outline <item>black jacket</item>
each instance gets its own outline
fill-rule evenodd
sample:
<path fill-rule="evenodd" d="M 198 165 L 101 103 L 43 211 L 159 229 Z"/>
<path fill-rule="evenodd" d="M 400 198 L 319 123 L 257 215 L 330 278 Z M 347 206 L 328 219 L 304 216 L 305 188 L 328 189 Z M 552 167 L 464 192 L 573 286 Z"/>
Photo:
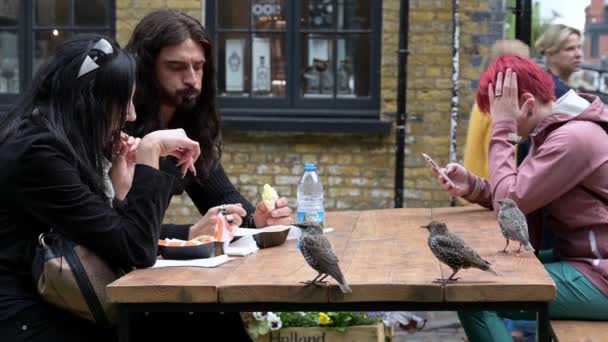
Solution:
<path fill-rule="evenodd" d="M 74 157 L 47 131 L 28 122 L 19 132 L 0 146 L 0 188 L 4 190 L 0 196 L 0 320 L 6 319 L 25 308 L 40 302 L 31 277 L 31 265 L 38 235 L 51 229 L 62 232 L 77 242 L 87 247 L 111 264 L 125 269 L 150 266 L 155 262 L 162 219 L 171 195 L 175 175 L 142 165 L 136 166 L 132 188 L 120 209 L 111 208 L 105 195 L 95 192 L 84 182 Z"/>
<path fill-rule="evenodd" d="M 198 178 L 189 173 L 182 179 L 175 180 L 172 194 L 181 194 L 186 191 L 199 211 L 203 216 L 210 208 L 224 204 L 228 204 L 241 203 L 247 212 L 247 216 L 243 220 L 242 227 L 256 228 L 253 219 L 253 214 L 256 208 L 238 192 L 229 179 L 220 163 L 217 163 L 207 178 L 202 181 Z M 164 224 L 161 234 L 161 238 L 169 237 L 187 240 L 190 225 Z M 174 173 L 179 171 L 171 157 L 161 161 L 160 169 Z"/>

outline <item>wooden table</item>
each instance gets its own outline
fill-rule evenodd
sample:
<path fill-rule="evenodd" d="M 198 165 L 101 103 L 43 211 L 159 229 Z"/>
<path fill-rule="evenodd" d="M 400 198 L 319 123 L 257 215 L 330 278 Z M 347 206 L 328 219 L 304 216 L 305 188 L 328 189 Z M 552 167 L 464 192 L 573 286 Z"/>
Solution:
<path fill-rule="evenodd" d="M 312 280 L 317 274 L 306 263 L 295 245 L 295 240 L 289 240 L 282 246 L 260 250 L 256 254 L 237 259 L 214 269 L 184 267 L 136 270 L 110 284 L 107 289 L 108 300 L 119 305 L 119 332 L 122 342 L 129 339 L 129 313 L 147 311 L 381 311 L 408 310 L 420 311 L 433 310 L 481 310 L 528 309 L 538 312 L 539 341 L 549 341 L 548 303 L 556 298 L 555 284 L 535 256 L 528 252 L 518 255 L 497 253 L 504 247 L 504 241 L 493 213 L 477 206 L 450 208 L 387 209 L 383 210 L 331 212 L 326 213 L 328 225 L 336 229 L 327 236 L 340 260 L 342 269 L 353 291 L 345 296 L 332 279 L 327 287 L 305 286 L 299 281 Z M 427 244 L 428 231 L 419 227 L 433 220 L 445 221 L 452 232 L 459 235 L 492 264 L 498 276 L 475 269 L 461 270 L 458 275 L 462 280 L 445 285 L 433 282 L 437 278 L 447 278 L 452 271 L 432 256 Z"/>

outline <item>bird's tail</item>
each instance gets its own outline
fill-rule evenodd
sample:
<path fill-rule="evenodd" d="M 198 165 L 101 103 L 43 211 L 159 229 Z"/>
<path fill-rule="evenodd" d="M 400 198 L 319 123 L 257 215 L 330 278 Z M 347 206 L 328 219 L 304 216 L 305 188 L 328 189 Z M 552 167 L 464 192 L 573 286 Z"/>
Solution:
<path fill-rule="evenodd" d="M 496 276 L 498 276 L 497 272 L 495 272 L 492 268 L 488 266 L 488 268 L 483 271 L 487 271 L 495 275 Z"/>
<path fill-rule="evenodd" d="M 529 251 L 534 252 L 535 250 L 532 246 L 530 242 L 528 241 L 524 241 L 526 242 L 522 243 L 523 247 L 526 251 Z"/>
<path fill-rule="evenodd" d="M 478 262 L 479 269 L 489 272 L 497 276 L 499 275 L 491 268 L 491 263 L 484 259 L 481 259 L 479 263 Z"/>
<path fill-rule="evenodd" d="M 347 293 L 351 293 L 352 291 L 350 287 L 347 283 L 345 277 L 342 275 L 341 279 L 338 282 L 341 292 L 346 294 Z"/>

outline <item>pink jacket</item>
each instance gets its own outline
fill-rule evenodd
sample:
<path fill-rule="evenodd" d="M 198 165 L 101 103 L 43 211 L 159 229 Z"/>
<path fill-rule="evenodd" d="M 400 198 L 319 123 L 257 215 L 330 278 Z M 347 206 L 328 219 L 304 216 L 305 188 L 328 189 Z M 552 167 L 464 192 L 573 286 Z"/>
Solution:
<path fill-rule="evenodd" d="M 512 198 L 527 216 L 531 241 L 538 250 L 542 234 L 540 208 L 547 207 L 550 212 L 548 225 L 556 237 L 554 252 L 557 259 L 571 264 L 608 296 L 608 206 L 583 189 L 582 185 L 603 198 L 608 199 L 608 135 L 601 126 L 608 128 L 608 112 L 603 104 L 597 97 L 587 96 L 582 97 L 570 92 L 558 100 L 554 106 L 551 114 L 541 121 L 530 135 L 532 142 L 529 155 L 517 169 L 515 161 L 516 144 L 512 140 L 513 133 L 517 132 L 515 119 L 505 119 L 494 122 L 489 152 L 490 182 L 469 173 L 469 183 L 473 189 L 475 182 L 482 182 L 481 194 L 473 201 L 489 208 L 499 208 L 493 203 L 502 198 Z"/>

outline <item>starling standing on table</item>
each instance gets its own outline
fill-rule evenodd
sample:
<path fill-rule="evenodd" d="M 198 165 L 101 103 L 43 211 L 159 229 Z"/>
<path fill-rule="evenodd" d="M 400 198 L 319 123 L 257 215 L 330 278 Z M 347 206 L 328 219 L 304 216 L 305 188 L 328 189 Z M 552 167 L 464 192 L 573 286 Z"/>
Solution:
<path fill-rule="evenodd" d="M 344 276 L 338 265 L 338 258 L 333 252 L 330 244 L 327 238 L 323 234 L 323 229 L 315 222 L 305 221 L 299 224 L 293 224 L 302 230 L 302 234 L 299 240 L 300 250 L 306 261 L 311 267 L 319 273 L 312 281 L 303 282 L 306 284 L 312 284 L 325 283 L 323 280 L 329 275 L 337 281 L 343 293 L 350 293 L 351 289 L 348 285 Z"/>
<path fill-rule="evenodd" d="M 428 225 L 421 227 L 428 229 L 430 233 L 428 240 L 428 245 L 435 257 L 450 267 L 454 271 L 447 280 L 439 279 L 435 281 L 445 283 L 458 280 L 460 278 L 453 278 L 459 270 L 473 267 L 498 275 L 495 271 L 491 269 L 489 262 L 485 260 L 480 256 L 460 238 L 449 231 L 445 223 L 433 221 Z"/>
<path fill-rule="evenodd" d="M 506 240 L 506 244 L 502 252 L 507 253 L 507 248 L 510 240 L 518 241 L 520 244 L 519 249 L 515 252 L 520 253 L 522 246 L 528 251 L 534 251 L 534 250 L 529 241 L 529 236 L 527 222 L 525 216 L 517 206 L 513 200 L 506 198 L 498 201 L 500 207 L 498 215 L 498 220 L 502 233 Z"/>

